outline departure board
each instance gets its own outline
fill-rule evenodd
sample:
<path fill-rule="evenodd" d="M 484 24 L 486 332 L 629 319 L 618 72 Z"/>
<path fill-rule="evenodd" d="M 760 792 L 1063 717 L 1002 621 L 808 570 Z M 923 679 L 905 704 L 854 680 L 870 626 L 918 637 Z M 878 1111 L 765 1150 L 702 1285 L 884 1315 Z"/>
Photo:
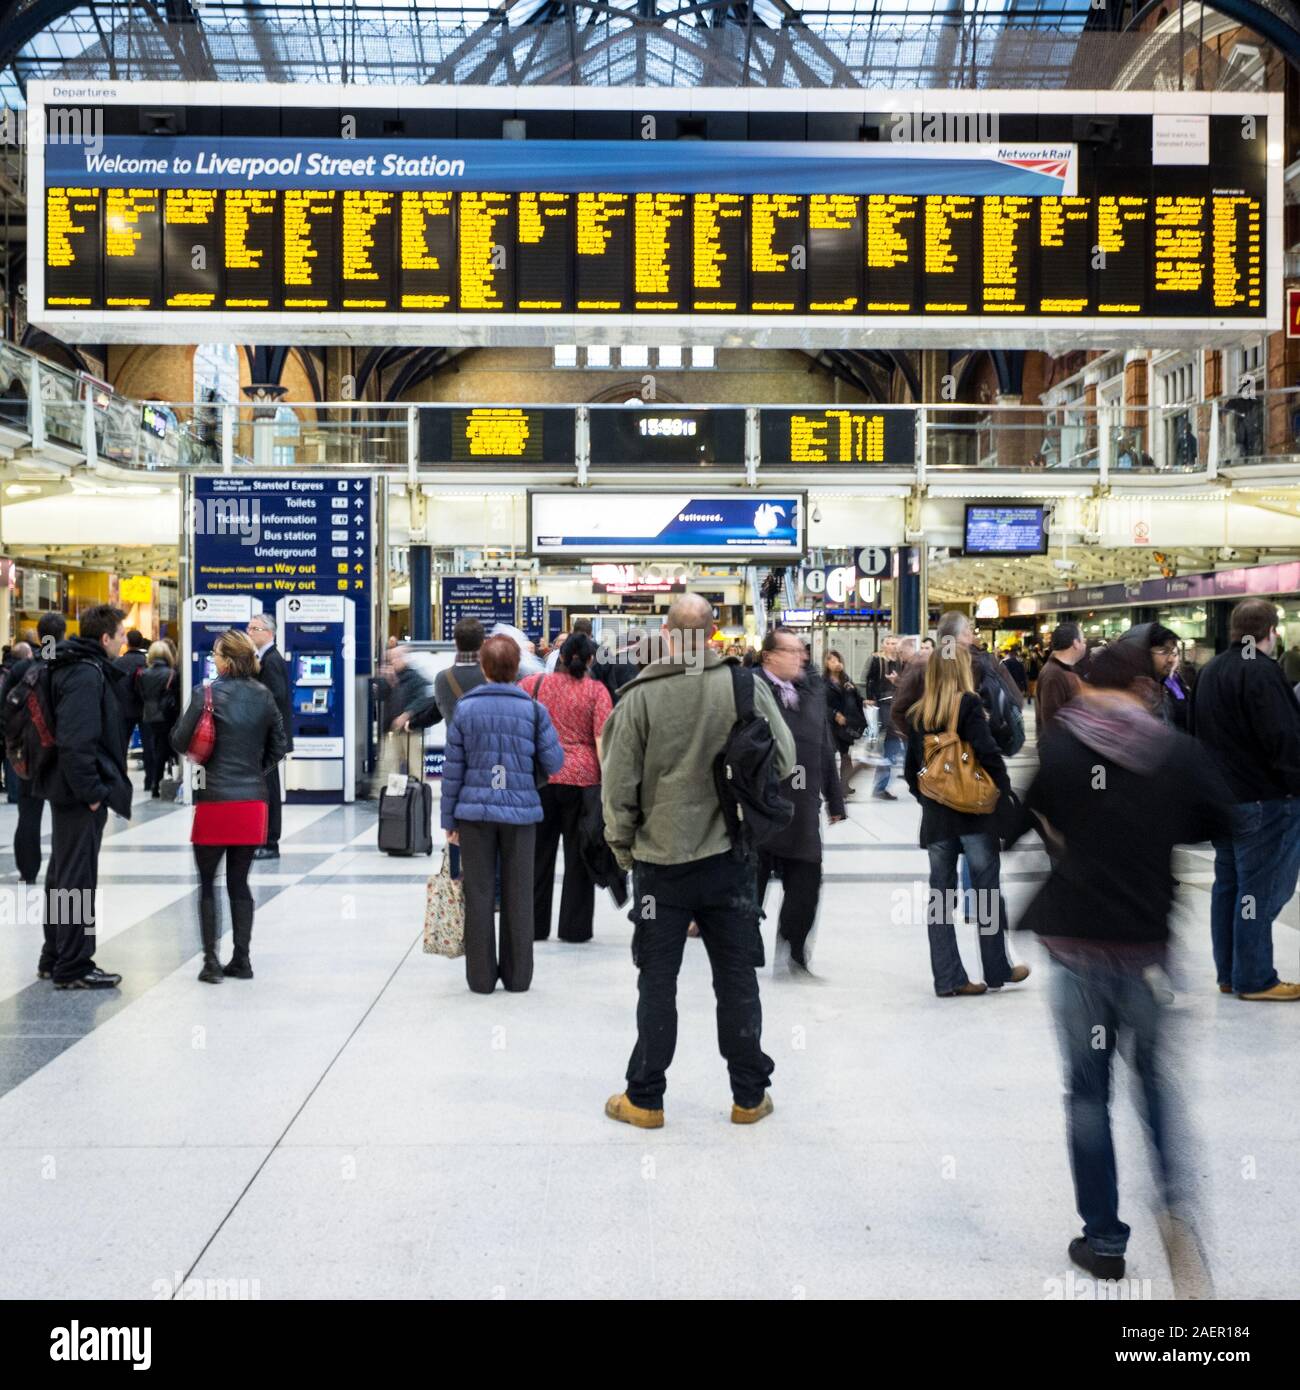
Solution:
<path fill-rule="evenodd" d="M 449 190 L 402 191 L 399 207 L 397 264 L 400 276 L 399 305 L 401 309 L 444 313 L 452 306 L 454 287 L 455 241 L 453 225 L 453 195 Z"/>
<path fill-rule="evenodd" d="M 484 462 L 540 461 L 543 456 L 543 435 L 541 413 L 517 407 L 486 407 L 452 411 L 452 461 L 457 462 Z"/>
<path fill-rule="evenodd" d="M 1260 200 L 1249 196 L 1244 190 L 1215 190 L 1211 206 L 1211 292 L 1213 313 L 1229 313 L 1244 308 L 1258 313 L 1262 306 L 1262 208 Z"/>
<path fill-rule="evenodd" d="M 417 436 L 418 457 L 421 464 L 444 465 L 451 463 L 480 466 L 529 464 L 571 467 L 575 456 L 576 412 L 568 407 L 503 406 L 481 407 L 424 406 L 419 409 Z"/>
<path fill-rule="evenodd" d="M 764 466 L 799 465 L 869 465 L 911 467 L 915 465 L 916 413 L 911 407 L 872 409 L 864 406 L 827 409 L 811 408 L 804 410 L 762 408 L 760 412 L 760 452 Z"/>
<path fill-rule="evenodd" d="M 698 193 L 693 196 L 692 253 L 691 259 L 692 311 L 698 313 L 737 313 L 746 308 L 747 199 L 739 193 Z"/>
<path fill-rule="evenodd" d="M 525 192 L 517 194 L 516 307 L 519 312 L 573 312 L 572 258 L 569 253 L 573 211 L 571 194 L 559 192 Z"/>
<path fill-rule="evenodd" d="M 49 306 L 61 308 L 95 308 L 101 304 L 100 278 L 102 267 L 102 221 L 103 189 L 51 187 L 47 191 L 46 222 L 46 298 Z"/>
<path fill-rule="evenodd" d="M 1089 306 L 1089 281 L 1092 232 L 1091 199 L 1079 196 L 1050 196 L 1039 200 L 1038 219 L 1038 312 L 1047 315 L 1073 315 L 1087 313 Z"/>
<path fill-rule="evenodd" d="M 627 285 L 631 238 L 629 223 L 630 199 L 626 193 L 578 193 L 575 230 L 576 250 L 576 306 L 579 312 L 621 312 L 627 308 Z"/>
<path fill-rule="evenodd" d="M 1278 99 L 1268 94 L 1185 94 L 1185 108 L 1206 114 L 1173 130 L 1170 116 L 1106 113 L 1105 93 L 1080 93 L 1076 112 L 1032 113 L 1014 93 L 989 93 L 1010 141 L 861 140 L 859 127 L 814 120 L 823 94 L 773 92 L 762 117 L 696 92 L 689 139 L 662 117 L 657 138 L 638 138 L 628 90 L 584 97 L 589 115 L 605 102 L 624 116 L 590 119 L 579 136 L 561 134 L 570 117 L 533 113 L 526 88 L 514 97 L 525 137 L 504 139 L 501 109 L 446 104 L 445 93 L 339 89 L 339 102 L 294 108 L 283 91 L 181 84 L 175 89 L 128 83 L 88 86 L 111 118 L 92 143 L 50 138 L 29 144 L 29 318 L 69 341 L 535 343 L 606 332 L 603 319 L 618 315 L 620 332 L 645 324 L 649 342 L 740 341 L 803 347 L 946 342 L 944 320 L 960 319 L 964 343 L 975 326 L 1003 345 L 1038 345 L 1070 323 L 1114 345 L 1141 331 L 1209 344 L 1240 321 L 1263 331 L 1279 319 L 1283 241 Z M 369 112 L 363 133 L 340 139 L 338 110 Z M 158 134 L 161 109 L 177 109 L 176 134 Z M 51 110 L 56 88 L 35 84 L 35 99 Z M 952 93 L 927 93 L 937 109 L 951 109 Z"/>
<path fill-rule="evenodd" d="M 916 305 L 916 267 L 918 258 L 921 200 L 918 196 L 874 194 L 867 197 L 866 228 L 866 306 L 868 313 L 912 313 Z"/>
<path fill-rule="evenodd" d="M 459 306 L 462 312 L 501 312 L 513 307 L 512 277 L 513 257 L 513 198 L 507 192 L 461 193 L 459 205 Z"/>
<path fill-rule="evenodd" d="M 925 198 L 923 257 L 923 308 L 926 313 L 970 314 L 976 311 L 976 224 L 977 198 L 966 195 L 938 195 Z"/>
<path fill-rule="evenodd" d="M 633 310 L 681 313 L 686 306 L 688 198 L 680 193 L 637 193 L 634 202 Z"/>
<path fill-rule="evenodd" d="M 846 314 L 861 312 L 864 271 L 862 251 L 863 241 L 862 199 L 851 195 L 810 195 L 807 210 L 808 224 L 807 307 L 809 312 Z"/>
<path fill-rule="evenodd" d="M 804 288 L 807 256 L 804 210 L 805 198 L 799 195 L 759 193 L 751 197 L 750 244 L 750 310 L 756 313 L 792 314 L 802 312 L 805 300 Z"/>
<path fill-rule="evenodd" d="M 224 308 L 232 310 L 265 310 L 282 307 L 282 295 L 279 289 L 280 271 L 275 254 L 280 196 L 276 190 L 228 189 L 223 194 L 223 234 Z"/>
<path fill-rule="evenodd" d="M 1101 195 L 1097 199 L 1094 305 L 1100 314 L 1143 314 L 1146 307 L 1147 262 L 1146 248 L 1150 200 L 1140 196 Z"/>
<path fill-rule="evenodd" d="M 337 295 L 335 250 L 338 216 L 338 195 L 336 190 L 290 189 L 283 193 L 282 232 L 282 308 L 289 309 L 328 310 L 335 306 Z"/>
<path fill-rule="evenodd" d="M 222 281 L 221 201 L 217 190 L 179 188 L 165 190 L 163 196 L 163 261 L 165 302 L 168 308 L 210 310 L 218 305 Z"/>
<path fill-rule="evenodd" d="M 391 191 L 346 189 L 342 193 L 340 230 L 339 307 L 345 310 L 385 310 L 391 307 L 394 295 L 393 242 L 395 219 L 401 213 L 396 194 Z"/>
<path fill-rule="evenodd" d="M 106 293 L 105 308 L 156 308 L 161 298 L 161 197 L 159 189 L 110 188 L 104 191 L 104 246 Z"/>
<path fill-rule="evenodd" d="M 982 198 L 982 308 L 985 313 L 1026 313 L 1030 306 L 1030 278 L 1034 209 L 1034 199 L 1022 196 L 995 196 Z"/>

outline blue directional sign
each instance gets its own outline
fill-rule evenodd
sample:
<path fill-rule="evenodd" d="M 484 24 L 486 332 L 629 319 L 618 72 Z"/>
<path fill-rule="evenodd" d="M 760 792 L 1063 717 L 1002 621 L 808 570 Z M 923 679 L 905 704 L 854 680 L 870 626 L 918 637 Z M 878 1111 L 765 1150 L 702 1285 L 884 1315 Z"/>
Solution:
<path fill-rule="evenodd" d="M 362 675 L 372 668 L 372 483 L 360 477 L 283 476 L 220 476 L 195 477 L 190 517 L 193 531 L 193 591 L 197 594 L 250 594 L 270 612 L 280 597 L 295 594 L 351 597 L 355 602 L 356 671 Z"/>

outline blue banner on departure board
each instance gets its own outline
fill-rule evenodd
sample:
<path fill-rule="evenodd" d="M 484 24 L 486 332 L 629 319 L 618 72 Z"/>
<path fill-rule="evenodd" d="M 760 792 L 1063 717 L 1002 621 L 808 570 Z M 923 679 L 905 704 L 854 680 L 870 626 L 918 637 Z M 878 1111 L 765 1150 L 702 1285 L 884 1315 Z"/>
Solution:
<path fill-rule="evenodd" d="M 453 641 L 456 622 L 468 617 L 478 618 L 489 635 L 495 623 L 516 624 L 515 580 L 511 578 L 480 578 L 465 576 L 449 576 L 441 580 L 441 634 L 444 641 Z"/>
<path fill-rule="evenodd" d="M 191 507 L 193 536 L 193 591 L 197 594 L 250 594 L 272 613 L 279 598 L 296 593 L 352 597 L 355 604 L 356 671 L 364 675 L 372 668 L 371 483 L 369 479 L 307 476 L 221 476 L 196 476 Z"/>
<path fill-rule="evenodd" d="M 538 643 L 542 642 L 545 617 L 546 601 L 545 596 L 533 596 L 527 595 L 522 597 L 521 608 L 521 623 L 522 629 L 530 640 Z"/>

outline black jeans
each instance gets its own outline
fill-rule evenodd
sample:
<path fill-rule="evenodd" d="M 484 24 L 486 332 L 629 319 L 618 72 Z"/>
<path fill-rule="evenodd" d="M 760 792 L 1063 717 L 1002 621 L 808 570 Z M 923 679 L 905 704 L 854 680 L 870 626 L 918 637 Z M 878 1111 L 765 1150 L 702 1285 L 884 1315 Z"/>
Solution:
<path fill-rule="evenodd" d="M 56 984 L 78 979 L 95 969 L 94 959 L 98 857 L 109 808 L 102 803 L 96 812 L 83 804 L 52 805 L 52 845 L 45 886 L 45 941 L 40 968 L 51 970 Z"/>
<path fill-rule="evenodd" d="M 562 941 L 579 942 L 591 939 L 593 932 L 594 884 L 587 872 L 580 850 L 580 828 L 584 802 L 583 787 L 547 783 L 539 792 L 544 818 L 537 828 L 534 868 L 534 938 L 540 941 L 550 936 L 554 878 L 558 846 L 562 837 L 564 849 L 564 874 L 557 934 Z"/>
<path fill-rule="evenodd" d="M 40 839 L 44 801 L 32 793 L 32 781 L 17 778 L 10 768 L 10 774 L 17 789 L 16 797 L 17 817 L 13 846 L 16 867 L 25 883 L 34 885 L 39 874 L 42 858 Z"/>
<path fill-rule="evenodd" d="M 223 857 L 225 856 L 227 896 L 231 904 L 255 901 L 248 882 L 255 846 L 247 845 L 228 846 L 197 844 L 192 847 L 200 877 L 200 895 L 202 900 L 215 902 L 215 879 Z"/>
<path fill-rule="evenodd" d="M 970 871 L 971 890 L 964 894 L 964 915 L 968 924 L 976 924 L 985 984 L 996 989 L 1008 981 L 1012 968 L 1006 946 L 1007 916 L 1000 890 L 1000 851 L 997 837 L 990 833 L 979 833 L 931 843 L 928 847 L 930 866 L 927 924 L 935 994 L 945 996 L 969 981 L 958 951 L 953 921 L 957 892 L 957 862 L 963 853 Z"/>
<path fill-rule="evenodd" d="M 761 1103 L 775 1064 L 761 1049 L 761 1006 L 755 969 L 764 962 L 755 891 L 756 866 L 753 859 L 738 859 L 727 853 L 681 865 L 663 866 L 640 862 L 634 864 L 633 959 L 638 968 L 637 1041 L 627 1067 L 627 1095 L 637 1107 L 660 1109 L 677 1040 L 676 985 L 690 922 L 695 920 L 710 961 L 717 1004 L 718 1046 L 727 1063 L 735 1103 L 749 1109 Z"/>
<path fill-rule="evenodd" d="M 170 726 L 164 721 L 141 723 L 141 737 L 144 756 L 145 776 L 145 790 L 151 791 L 159 787 L 166 765 L 169 748 L 169 738 Z"/>
<path fill-rule="evenodd" d="M 783 890 L 777 934 L 789 944 L 792 960 L 805 967 L 809 964 L 810 938 L 816 921 L 822 878 L 822 862 L 787 858 L 760 851 L 757 872 L 757 903 L 763 909 L 770 877 L 779 877 Z"/>
<path fill-rule="evenodd" d="M 510 825 L 487 821 L 456 820 L 456 829 L 459 834 L 465 910 L 465 956 L 468 987 L 478 993 L 492 993 L 499 978 L 507 991 L 522 992 L 530 986 L 533 970 L 533 866 L 536 825 Z M 498 854 L 501 862 L 500 948 L 498 953 L 494 908 Z"/>

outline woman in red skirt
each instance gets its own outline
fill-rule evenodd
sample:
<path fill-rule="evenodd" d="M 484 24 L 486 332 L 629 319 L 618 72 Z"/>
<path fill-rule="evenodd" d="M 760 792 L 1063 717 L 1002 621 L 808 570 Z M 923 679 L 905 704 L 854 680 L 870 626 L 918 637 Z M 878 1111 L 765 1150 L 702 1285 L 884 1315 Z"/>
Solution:
<path fill-rule="evenodd" d="M 189 706 L 170 734 L 173 747 L 196 763 L 192 839 L 200 880 L 200 923 L 204 959 L 199 981 L 220 984 L 224 977 L 253 979 L 249 953 L 255 903 L 247 880 L 255 849 L 265 842 L 267 826 L 267 771 L 286 755 L 286 734 L 273 696 L 256 678 L 258 663 L 256 649 L 247 634 L 233 629 L 219 636 L 212 650 L 218 677 L 194 691 Z M 232 958 L 223 970 L 217 957 L 218 925 L 215 879 L 224 856 L 234 944 Z"/>

